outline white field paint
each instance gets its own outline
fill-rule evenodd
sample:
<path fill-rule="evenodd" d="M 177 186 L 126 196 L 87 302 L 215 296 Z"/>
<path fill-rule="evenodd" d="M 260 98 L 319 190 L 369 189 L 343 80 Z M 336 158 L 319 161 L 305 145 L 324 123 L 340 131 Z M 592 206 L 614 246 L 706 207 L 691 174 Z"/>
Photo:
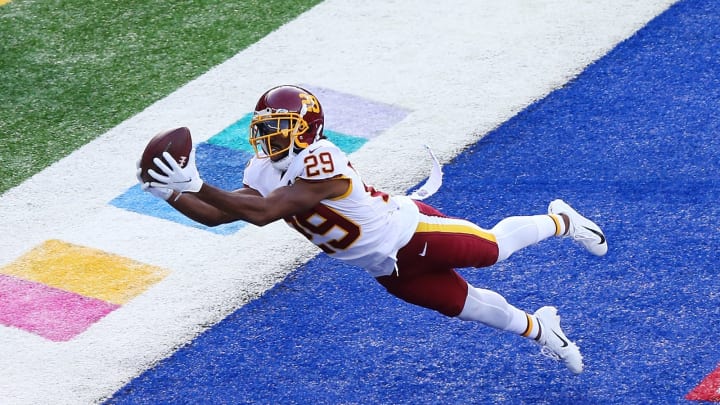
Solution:
<path fill-rule="evenodd" d="M 190 126 L 196 142 L 204 141 L 252 110 L 257 97 L 267 88 L 282 83 L 305 83 L 404 107 L 413 111 L 406 119 L 353 154 L 351 158 L 368 183 L 386 191 L 400 193 L 425 178 L 431 165 L 422 144 L 427 142 L 444 162 L 534 101 L 561 86 L 672 4 L 673 0 L 607 0 L 481 1 L 477 0 L 364 2 L 328 0 L 248 48 L 0 197 L 0 267 L 48 239 L 57 239 L 110 252 L 171 270 L 170 276 L 69 342 L 53 342 L 18 329 L 0 327 L 0 395 L 3 403 L 88 403 L 102 399 L 197 335 L 282 279 L 289 272 L 318 253 L 315 248 L 280 222 L 261 229 L 250 225 L 232 236 L 221 236 L 115 208 L 107 203 L 135 183 L 134 165 L 148 139 L 158 131 L 181 125 Z"/>

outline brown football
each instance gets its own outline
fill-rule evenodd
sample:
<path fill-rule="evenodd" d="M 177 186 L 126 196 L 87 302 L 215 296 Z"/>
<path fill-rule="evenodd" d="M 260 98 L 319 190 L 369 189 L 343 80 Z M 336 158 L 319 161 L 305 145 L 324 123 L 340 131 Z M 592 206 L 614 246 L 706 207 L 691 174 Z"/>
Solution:
<path fill-rule="evenodd" d="M 152 169 L 162 174 L 162 171 L 152 162 L 155 157 L 162 158 L 162 154 L 167 151 L 181 167 L 186 167 L 190 153 L 192 149 L 192 140 L 190 131 L 186 126 L 172 129 L 163 131 L 154 136 L 148 143 L 142 155 L 140 163 L 141 170 L 141 178 L 147 182 L 157 181 L 147 173 L 148 169 Z"/>

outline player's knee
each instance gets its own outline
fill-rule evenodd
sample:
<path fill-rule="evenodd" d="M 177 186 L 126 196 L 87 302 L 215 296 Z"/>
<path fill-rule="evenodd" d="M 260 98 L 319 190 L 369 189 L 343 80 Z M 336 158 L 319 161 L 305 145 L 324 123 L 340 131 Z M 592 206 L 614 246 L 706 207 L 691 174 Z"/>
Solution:
<path fill-rule="evenodd" d="M 511 320 L 511 315 L 508 310 L 508 305 L 506 299 L 499 294 L 492 291 L 476 288 L 469 286 L 467 299 L 462 310 L 457 316 L 460 320 L 477 321 L 499 329 L 505 329 Z"/>
<path fill-rule="evenodd" d="M 452 278 L 452 282 L 446 283 L 437 282 L 433 283 L 429 280 L 416 279 L 416 280 L 403 282 L 399 277 L 389 276 L 382 276 L 375 279 L 384 286 L 387 292 L 408 303 L 436 311 L 448 317 L 457 317 L 462 311 L 466 302 L 465 284 L 464 280 Z M 440 291 L 436 288 L 439 284 L 446 287 Z"/>

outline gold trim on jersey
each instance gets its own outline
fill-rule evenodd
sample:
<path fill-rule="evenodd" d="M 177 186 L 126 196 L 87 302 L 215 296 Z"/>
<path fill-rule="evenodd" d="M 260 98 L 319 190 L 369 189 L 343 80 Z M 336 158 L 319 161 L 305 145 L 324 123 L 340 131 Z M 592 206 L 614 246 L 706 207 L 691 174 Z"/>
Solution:
<path fill-rule="evenodd" d="M 348 186 L 346 192 L 339 196 L 329 199 L 332 201 L 337 201 L 343 199 L 347 197 L 352 193 L 353 189 L 353 184 L 352 179 L 346 176 L 342 175 L 338 177 L 334 177 L 333 179 L 337 179 L 346 180 L 348 181 Z"/>

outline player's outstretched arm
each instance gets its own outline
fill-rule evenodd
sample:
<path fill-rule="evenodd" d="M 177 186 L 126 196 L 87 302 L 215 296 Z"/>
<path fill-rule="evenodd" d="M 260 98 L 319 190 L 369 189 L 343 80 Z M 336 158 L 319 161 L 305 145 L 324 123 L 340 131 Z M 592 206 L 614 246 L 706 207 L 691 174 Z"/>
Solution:
<path fill-rule="evenodd" d="M 197 194 L 204 185 L 195 163 L 195 149 L 193 148 L 189 154 L 188 163 L 183 167 L 167 152 L 162 153 L 162 158 L 158 157 L 152 159 L 159 171 L 150 168 L 147 173 L 154 181 L 144 182 L 141 176 L 142 170 L 139 163 L 137 171 L 138 179 L 144 191 L 149 192 L 153 195 L 166 201 L 177 210 L 190 219 L 208 226 L 215 226 L 244 219 L 245 217 L 231 214 L 198 198 Z M 232 192 L 227 192 L 208 185 L 207 189 L 213 189 L 221 193 L 244 195 L 253 199 L 262 198 L 259 192 L 248 187 Z"/>
<path fill-rule="evenodd" d="M 150 183 L 151 187 L 172 189 L 176 193 L 181 193 L 179 198 L 171 197 L 166 200 L 179 211 L 191 219 L 209 226 L 240 220 L 260 226 L 309 210 L 323 200 L 338 197 L 344 194 L 350 186 L 349 179 L 343 178 L 334 178 L 317 181 L 298 179 L 291 185 L 278 188 L 265 197 L 254 191 L 245 191 L 229 192 L 207 184 L 201 179 L 195 163 L 195 152 L 193 148 L 186 166 L 182 167 L 167 153 L 163 153 L 163 159 L 155 158 L 154 162 L 162 174 L 151 169 L 147 173 L 156 180 Z"/>
<path fill-rule="evenodd" d="M 343 195 L 349 187 L 349 179 L 336 178 L 319 181 L 308 181 L 299 179 L 292 185 L 281 187 L 264 197 L 254 193 L 246 192 L 228 192 L 204 183 L 198 192 L 191 195 L 225 213 L 230 217 L 249 222 L 256 225 L 261 226 L 289 216 L 308 211 L 323 200 L 337 197 Z"/>
<path fill-rule="evenodd" d="M 245 219 L 242 217 L 228 213 L 198 198 L 197 193 L 181 193 L 176 192 L 166 201 L 173 207 L 187 217 L 195 221 L 210 227 Z M 247 187 L 234 191 L 225 193 L 249 196 L 255 198 L 263 198 L 256 190 Z M 213 186 L 206 185 L 208 188 Z"/>

